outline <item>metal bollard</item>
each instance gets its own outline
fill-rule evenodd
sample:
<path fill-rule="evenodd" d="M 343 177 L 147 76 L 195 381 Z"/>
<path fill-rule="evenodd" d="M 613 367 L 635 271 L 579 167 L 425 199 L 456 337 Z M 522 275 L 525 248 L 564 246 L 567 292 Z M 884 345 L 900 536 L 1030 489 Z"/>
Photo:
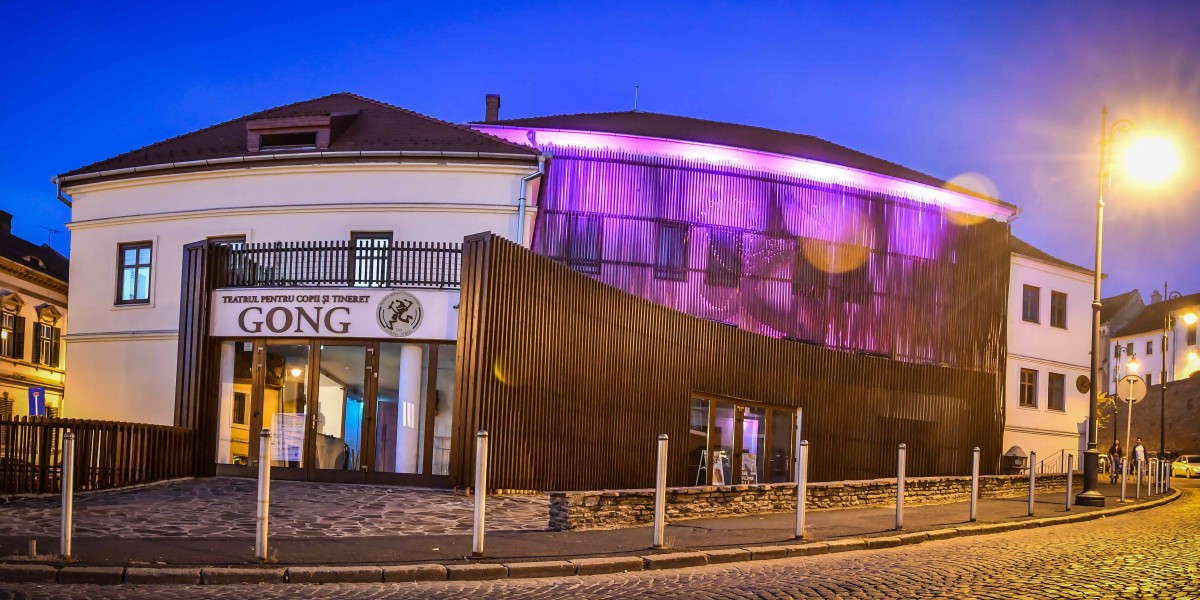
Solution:
<path fill-rule="evenodd" d="M 1151 458 L 1148 462 L 1147 493 L 1147 497 L 1150 497 L 1154 495 L 1157 484 L 1157 470 L 1158 462 L 1156 458 Z"/>
<path fill-rule="evenodd" d="M 255 555 L 258 560 L 265 562 L 268 558 L 268 524 L 270 495 L 271 455 L 271 430 L 265 427 L 260 433 L 258 484 L 256 541 L 255 550 Z"/>
<path fill-rule="evenodd" d="M 488 444 L 489 439 L 487 431 L 481 429 L 477 434 L 477 441 L 475 473 L 473 528 L 472 549 L 472 556 L 476 558 L 484 557 L 485 507 L 487 492 Z"/>
<path fill-rule="evenodd" d="M 73 514 L 73 504 L 75 437 L 73 431 L 68 431 L 63 435 L 61 497 L 62 501 L 60 553 L 63 557 L 70 558 L 72 554 Z M 31 553 L 36 547 L 31 541 Z"/>
<path fill-rule="evenodd" d="M 1035 512 L 1035 508 L 1034 504 L 1035 500 L 1035 479 L 1036 451 L 1030 451 L 1029 456 L 1029 479 L 1028 502 L 1028 516 L 1034 516 Z"/>
<path fill-rule="evenodd" d="M 973 453 L 972 464 L 971 492 L 969 514 L 970 521 L 974 523 L 977 519 L 977 503 L 979 492 L 979 476 L 980 448 L 974 447 L 972 453 Z"/>
<path fill-rule="evenodd" d="M 1135 499 L 1141 499 L 1141 481 L 1144 459 L 1138 459 L 1135 475 Z"/>
<path fill-rule="evenodd" d="M 1074 457 L 1071 453 L 1067 455 L 1066 478 L 1066 492 L 1065 505 L 1066 511 L 1071 511 L 1073 492 L 1072 494 L 1073 484 Z"/>
<path fill-rule="evenodd" d="M 1162 493 L 1168 493 L 1170 489 L 1172 474 L 1171 469 L 1171 465 L 1169 462 L 1165 462 L 1162 466 L 1163 470 L 1163 481 Z"/>
<path fill-rule="evenodd" d="M 806 493 L 808 474 L 808 440 L 802 440 L 798 443 L 797 452 L 796 482 L 797 486 L 796 494 L 797 510 L 795 526 L 795 539 L 803 539 L 806 526 Z"/>
<path fill-rule="evenodd" d="M 897 491 L 895 528 L 899 530 L 903 528 L 904 486 L 906 455 L 906 445 L 902 442 L 898 447 L 897 482 Z"/>
<path fill-rule="evenodd" d="M 665 524 L 665 502 L 668 438 L 667 434 L 659 434 L 658 439 L 657 466 L 655 488 L 654 521 L 653 533 L 654 537 L 653 548 L 662 548 L 664 544 Z"/>
<path fill-rule="evenodd" d="M 1123 503 L 1126 502 L 1126 488 L 1129 464 L 1129 459 L 1126 457 L 1122 457 L 1121 470 L 1121 497 L 1120 501 Z"/>
<path fill-rule="evenodd" d="M 1149 496 L 1150 472 L 1150 464 L 1148 459 L 1144 461 L 1144 468 L 1146 483 L 1146 495 Z"/>

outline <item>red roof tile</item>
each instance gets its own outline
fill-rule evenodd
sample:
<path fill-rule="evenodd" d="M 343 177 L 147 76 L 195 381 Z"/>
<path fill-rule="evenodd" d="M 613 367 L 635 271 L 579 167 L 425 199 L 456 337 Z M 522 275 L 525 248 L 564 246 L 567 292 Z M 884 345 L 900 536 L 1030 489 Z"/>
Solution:
<path fill-rule="evenodd" d="M 246 142 L 246 122 L 258 119 L 323 115 L 346 115 L 344 130 L 336 126 L 327 152 L 375 151 L 430 151 L 486 153 L 535 156 L 537 151 L 471 129 L 378 101 L 348 93 L 338 93 L 265 110 L 169 139 L 64 173 L 60 178 L 111 170 L 210 159 L 241 157 L 257 154 L 248 152 Z M 274 150 L 274 154 L 282 154 L 288 151 Z M 311 150 L 296 150 L 292 152 L 311 152 Z"/>

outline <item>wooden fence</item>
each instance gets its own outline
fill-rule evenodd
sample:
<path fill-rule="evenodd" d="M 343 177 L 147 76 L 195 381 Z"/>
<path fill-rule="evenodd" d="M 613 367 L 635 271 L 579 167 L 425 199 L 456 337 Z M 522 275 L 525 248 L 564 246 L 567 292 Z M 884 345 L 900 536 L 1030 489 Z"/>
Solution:
<path fill-rule="evenodd" d="M 193 475 L 193 431 L 187 428 L 133 423 L 40 417 L 17 417 L 10 419 L 0 419 L 0 494 L 57 493 L 61 491 L 63 435 L 69 430 L 75 433 L 75 489 L 79 491 L 112 488 Z"/>

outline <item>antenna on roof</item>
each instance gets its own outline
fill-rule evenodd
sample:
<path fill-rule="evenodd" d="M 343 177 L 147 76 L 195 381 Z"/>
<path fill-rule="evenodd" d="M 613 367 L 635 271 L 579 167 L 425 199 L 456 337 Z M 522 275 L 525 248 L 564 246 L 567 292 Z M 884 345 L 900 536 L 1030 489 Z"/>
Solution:
<path fill-rule="evenodd" d="M 635 90 L 633 107 L 633 111 L 636 112 L 638 109 L 638 98 L 639 84 L 635 84 Z"/>
<path fill-rule="evenodd" d="M 52 235 L 61 231 L 56 229 L 45 226 L 37 226 L 46 230 L 47 230 L 47 245 L 52 245 Z"/>

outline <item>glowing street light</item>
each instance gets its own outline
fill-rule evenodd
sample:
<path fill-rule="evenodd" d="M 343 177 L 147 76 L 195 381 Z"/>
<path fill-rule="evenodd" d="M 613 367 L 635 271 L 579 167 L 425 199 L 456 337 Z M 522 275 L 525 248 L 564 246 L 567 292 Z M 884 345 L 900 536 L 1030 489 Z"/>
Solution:
<path fill-rule="evenodd" d="M 1188 325 L 1192 325 L 1196 324 L 1198 318 L 1196 314 L 1189 312 L 1182 316 L 1183 321 Z"/>
<path fill-rule="evenodd" d="M 1166 181 L 1178 171 L 1180 164 L 1180 156 L 1174 144 L 1165 137 L 1157 136 L 1143 136 L 1135 139 L 1126 149 L 1123 162 L 1126 173 L 1136 180 L 1144 183 L 1157 184 Z"/>
<path fill-rule="evenodd" d="M 1132 373 L 1137 373 L 1140 368 L 1140 364 L 1137 360 L 1136 356 L 1133 356 L 1127 366 L 1128 370 Z"/>
<path fill-rule="evenodd" d="M 1098 386 L 1094 384 L 1099 370 L 1100 348 L 1101 268 L 1103 230 L 1104 190 L 1111 185 L 1113 154 L 1113 142 L 1116 132 L 1134 132 L 1134 124 L 1127 120 L 1118 120 L 1109 125 L 1106 105 L 1102 110 L 1102 121 L 1100 142 L 1100 160 L 1095 259 L 1090 374 L 1089 406 L 1087 448 L 1083 455 L 1084 479 L 1083 489 L 1076 497 L 1076 505 L 1100 507 L 1105 506 L 1105 497 L 1098 489 L 1099 454 L 1098 443 L 1097 402 Z M 1123 157 L 1124 170 L 1133 178 L 1140 181 L 1160 183 L 1171 176 L 1179 168 L 1180 158 L 1174 147 L 1166 139 L 1146 136 L 1137 138 L 1129 146 Z M 1131 371 L 1136 371 L 1136 360 L 1129 365 Z"/>

